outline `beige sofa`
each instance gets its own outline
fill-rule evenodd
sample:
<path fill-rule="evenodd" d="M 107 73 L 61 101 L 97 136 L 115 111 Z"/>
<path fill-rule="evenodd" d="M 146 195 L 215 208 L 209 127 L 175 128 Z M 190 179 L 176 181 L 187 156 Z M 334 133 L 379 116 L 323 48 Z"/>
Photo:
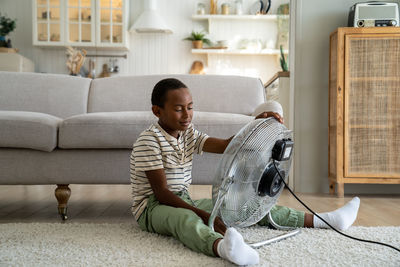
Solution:
<path fill-rule="evenodd" d="M 59 213 L 65 220 L 67 211 L 67 202 L 71 193 L 68 184 L 130 184 L 129 165 L 129 156 L 133 144 L 140 132 L 157 119 L 151 112 L 150 98 L 153 86 L 162 78 L 173 77 L 180 79 L 190 88 L 193 96 L 195 113 L 193 123 L 196 128 L 212 136 L 226 138 L 236 133 L 241 127 L 255 118 L 251 116 L 256 107 L 263 103 L 265 98 L 263 85 L 259 79 L 239 76 L 195 75 L 173 75 L 123 76 L 92 80 L 73 76 L 30 73 L 0 72 L 0 185 L 27 185 L 50 184 L 57 185 L 56 194 L 59 205 Z M 193 184 L 212 184 L 219 155 L 205 153 L 204 156 L 195 156 L 193 170 Z"/>

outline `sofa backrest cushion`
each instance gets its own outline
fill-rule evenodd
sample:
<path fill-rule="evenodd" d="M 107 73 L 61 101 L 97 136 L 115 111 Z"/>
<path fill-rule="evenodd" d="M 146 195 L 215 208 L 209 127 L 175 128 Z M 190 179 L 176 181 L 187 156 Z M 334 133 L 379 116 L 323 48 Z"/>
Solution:
<path fill-rule="evenodd" d="M 131 111 L 151 111 L 151 95 L 154 85 L 162 79 L 171 77 L 179 79 L 190 89 L 193 98 L 195 111 L 231 113 L 250 115 L 258 105 L 264 102 L 264 89 L 261 80 L 256 78 L 238 76 L 218 75 L 193 75 L 157 75 L 135 76 L 122 76 L 93 80 L 90 89 L 88 105 L 88 112 Z"/>
<path fill-rule="evenodd" d="M 49 114 L 57 117 L 64 118 L 74 115 L 85 113 L 87 112 L 87 103 L 88 95 L 91 79 L 63 75 L 34 73 L 0 72 L 0 110 L 39 112 Z"/>

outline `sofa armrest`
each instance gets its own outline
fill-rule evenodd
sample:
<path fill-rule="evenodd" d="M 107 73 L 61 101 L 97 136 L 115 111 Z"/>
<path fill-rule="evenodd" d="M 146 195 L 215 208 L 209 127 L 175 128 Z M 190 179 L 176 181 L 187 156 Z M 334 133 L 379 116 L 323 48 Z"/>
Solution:
<path fill-rule="evenodd" d="M 280 103 L 276 101 L 272 101 L 272 100 L 261 104 L 258 106 L 256 108 L 252 114 L 252 116 L 256 116 L 263 112 L 268 112 L 270 111 L 278 113 L 282 118 L 284 117 L 283 110 L 283 109 Z"/>

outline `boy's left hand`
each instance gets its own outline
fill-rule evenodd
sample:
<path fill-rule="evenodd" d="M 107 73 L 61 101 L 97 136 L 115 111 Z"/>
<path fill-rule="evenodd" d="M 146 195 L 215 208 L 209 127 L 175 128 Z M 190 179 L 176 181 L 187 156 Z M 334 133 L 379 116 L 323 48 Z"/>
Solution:
<path fill-rule="evenodd" d="M 263 112 L 258 115 L 257 115 L 255 119 L 266 118 L 273 117 L 279 122 L 283 124 L 284 122 L 283 116 L 282 118 L 279 114 L 279 113 L 274 112 L 270 111 L 268 112 Z"/>

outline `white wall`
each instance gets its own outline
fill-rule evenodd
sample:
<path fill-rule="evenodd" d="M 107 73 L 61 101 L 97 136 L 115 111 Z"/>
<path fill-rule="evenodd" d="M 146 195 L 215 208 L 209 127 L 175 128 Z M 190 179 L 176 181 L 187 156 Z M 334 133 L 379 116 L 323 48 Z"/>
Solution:
<path fill-rule="evenodd" d="M 295 0 L 296 4 L 295 36 L 294 52 L 295 56 L 294 68 L 295 130 L 296 151 L 295 166 L 295 185 L 296 191 L 305 192 L 328 192 L 328 92 L 329 58 L 329 35 L 338 27 L 347 26 L 347 17 L 350 6 L 361 1 L 353 0 Z M 345 193 L 400 193 L 400 185 L 345 185 Z"/>
<path fill-rule="evenodd" d="M 209 0 L 157 0 L 157 9 L 167 23 L 173 30 L 174 34 L 129 34 L 130 42 L 129 52 L 115 52 L 95 50 L 89 50 L 89 54 L 127 54 L 127 59 L 117 59 L 121 75 L 135 75 L 181 73 L 188 73 L 193 61 L 199 59 L 205 63 L 207 57 L 200 55 L 191 55 L 191 42 L 181 40 L 194 29 L 201 29 L 202 23 L 191 19 L 198 2 L 205 2 L 208 6 Z M 10 36 L 14 47 L 18 48 L 20 53 L 34 62 L 36 72 L 57 73 L 67 74 L 65 48 L 40 48 L 32 46 L 32 0 L 0 0 L 0 12 L 12 18 L 17 18 L 17 28 Z M 221 67 L 216 69 L 217 62 L 223 62 L 222 67 L 226 63 L 232 67 L 233 74 L 251 74 L 260 76 L 265 83 L 275 72 L 280 70 L 278 57 L 274 56 L 211 56 L 210 61 L 215 68 L 209 68 L 209 73 L 222 72 Z M 135 21 L 143 10 L 143 0 L 130 0 L 129 5 L 129 27 Z M 108 63 L 109 58 L 96 58 L 96 73 L 100 74 L 102 63 Z M 270 13 L 276 13 L 279 4 L 289 2 L 289 0 L 274 0 Z M 248 12 L 249 6 L 255 1 L 251 0 L 243 0 L 244 10 Z M 219 1 L 219 3 L 230 2 L 233 6 L 234 0 Z M 244 71 L 246 69 L 256 69 L 256 72 Z"/>

